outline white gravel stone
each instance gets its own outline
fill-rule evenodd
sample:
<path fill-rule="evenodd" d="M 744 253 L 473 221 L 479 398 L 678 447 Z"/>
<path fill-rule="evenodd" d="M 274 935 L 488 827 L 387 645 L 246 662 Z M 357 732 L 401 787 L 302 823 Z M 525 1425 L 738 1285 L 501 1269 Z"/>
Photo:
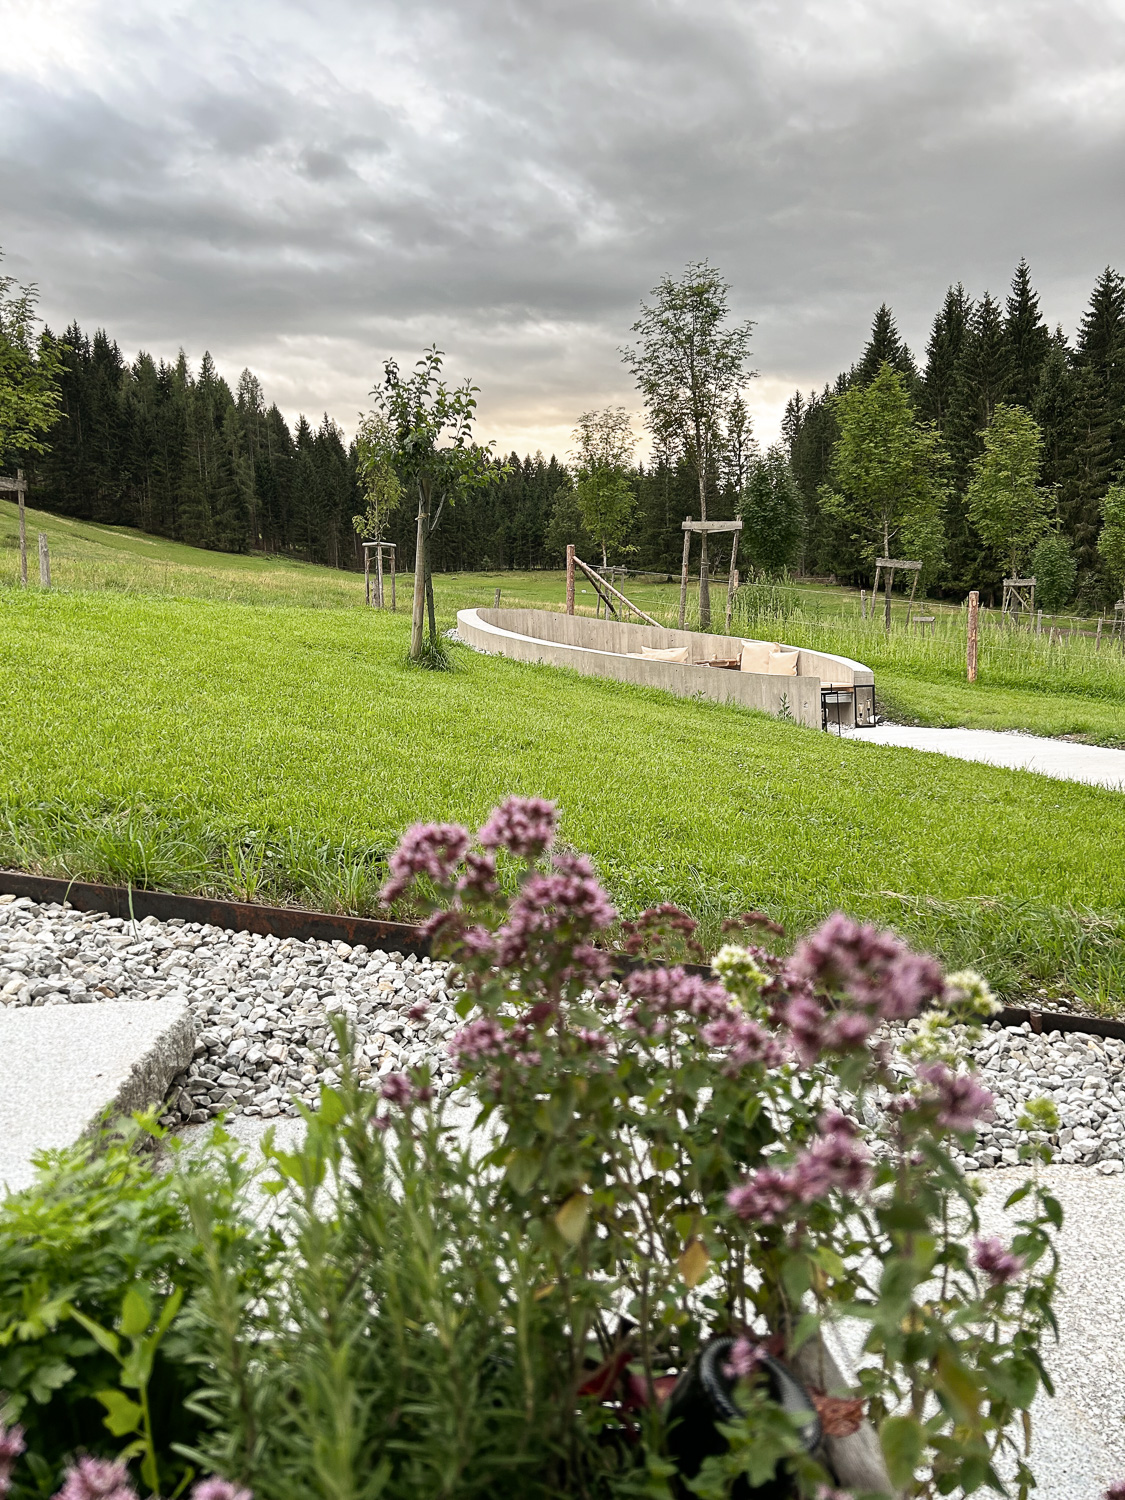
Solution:
<path fill-rule="evenodd" d="M 187 1001 L 199 1031 L 192 1065 L 175 1080 L 169 1099 L 168 1123 L 201 1123 L 223 1111 L 270 1117 L 297 1113 L 294 1097 L 313 1104 L 320 1081 L 334 1080 L 331 1016 L 344 1015 L 356 1033 L 358 1066 L 374 1083 L 386 1073 L 429 1062 L 439 1092 L 451 1087 L 456 1077 L 445 1048 L 458 1024 L 447 964 L 340 943 L 263 937 L 184 922 L 130 921 L 22 899 L 0 901 L 0 1008 L 176 997 Z M 995 1116 L 983 1125 L 966 1164 L 972 1171 L 1015 1164 L 1020 1138 L 1014 1126 L 1027 1099 L 1048 1096 L 1058 1108 L 1061 1129 L 1050 1140 L 1061 1163 L 1098 1167 L 1105 1176 L 1125 1171 L 1125 1042 L 1070 1033 L 1034 1034 L 1028 1025 L 1013 1030 L 994 1023 L 971 1054 L 982 1082 L 996 1097 Z M 422 1003 L 425 1012 L 411 1017 L 411 1008 Z"/>
<path fill-rule="evenodd" d="M 0 1009 L 172 998 L 186 1002 L 198 1028 L 192 1063 L 171 1084 L 165 1118 L 167 1125 L 200 1124 L 222 1112 L 268 1118 L 297 1114 L 296 1098 L 313 1105 L 320 1083 L 338 1079 L 331 1060 L 336 1047 L 329 1017 L 343 1015 L 356 1033 L 358 1070 L 374 1083 L 386 1073 L 428 1061 L 439 1093 L 457 1081 L 445 1047 L 456 1026 L 447 964 L 347 944 L 264 937 L 178 921 L 129 921 L 21 899 L 0 901 Z"/>

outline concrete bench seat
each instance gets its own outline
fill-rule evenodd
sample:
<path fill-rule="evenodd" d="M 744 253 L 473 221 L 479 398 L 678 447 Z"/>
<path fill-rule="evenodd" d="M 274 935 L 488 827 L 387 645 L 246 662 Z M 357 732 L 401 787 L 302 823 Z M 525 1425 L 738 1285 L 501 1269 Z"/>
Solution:
<path fill-rule="evenodd" d="M 708 698 L 784 716 L 811 727 L 823 727 L 821 695 L 823 687 L 850 688 L 874 684 L 871 669 L 850 659 L 773 642 L 748 642 L 744 639 L 531 609 L 477 608 L 458 612 L 458 636 L 477 649 L 523 661 L 544 663 L 642 686 L 657 687 L 680 696 Z M 770 655 L 786 657 L 784 675 L 768 669 Z M 757 648 L 748 655 L 763 660 L 763 670 L 748 669 L 747 645 Z M 668 653 L 680 653 L 687 649 L 687 660 L 668 660 Z"/>

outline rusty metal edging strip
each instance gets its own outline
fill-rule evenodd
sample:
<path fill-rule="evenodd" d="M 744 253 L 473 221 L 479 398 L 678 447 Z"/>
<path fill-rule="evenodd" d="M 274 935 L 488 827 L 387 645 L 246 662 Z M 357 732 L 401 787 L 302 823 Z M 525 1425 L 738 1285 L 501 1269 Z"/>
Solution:
<path fill-rule="evenodd" d="M 178 894 L 139 888 L 116 887 L 36 875 L 0 868 L 0 893 L 28 897 L 38 902 L 68 903 L 77 910 L 97 910 L 125 919 L 152 916 L 160 920 L 181 919 L 226 929 L 303 940 L 339 941 L 424 957 L 430 955 L 430 943 L 418 927 L 384 920 Z M 996 1018 L 1004 1027 L 1017 1028 L 1028 1023 L 1035 1034 L 1057 1031 L 1125 1040 L 1125 1022 L 1095 1017 L 1004 1007 Z M 619 954 L 623 969 L 635 967 L 638 962 Z M 699 973 L 710 973 L 706 966 L 687 965 Z"/>
<path fill-rule="evenodd" d="M 12 870 L 0 870 L 0 893 L 29 897 L 38 902 L 68 903 L 77 910 L 98 910 L 124 919 L 152 916 L 163 921 L 180 919 L 221 928 L 305 940 L 311 939 L 364 945 L 370 949 L 382 948 L 423 957 L 429 954 L 430 944 L 417 927 L 376 919 L 170 893 L 148 889 L 115 887 L 34 875 Z"/>

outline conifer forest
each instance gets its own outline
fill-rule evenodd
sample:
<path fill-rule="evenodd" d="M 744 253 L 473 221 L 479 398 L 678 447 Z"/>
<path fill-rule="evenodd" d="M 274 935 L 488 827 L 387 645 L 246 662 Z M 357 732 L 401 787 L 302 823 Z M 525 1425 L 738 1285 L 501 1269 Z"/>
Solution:
<path fill-rule="evenodd" d="M 1103 496 L 1125 471 L 1125 277 L 1109 267 L 1098 276 L 1073 340 L 1047 323 L 1026 262 L 1019 262 L 1006 297 L 973 296 L 958 282 L 937 309 L 924 351 L 907 348 L 889 305 L 880 306 L 856 362 L 819 391 L 794 393 L 785 410 L 782 444 L 763 454 L 753 442 L 718 445 L 707 513 L 721 520 L 742 512 L 748 521 L 743 566 L 865 582 L 871 559 L 844 513 L 830 502 L 841 395 L 871 383 L 885 364 L 902 379 L 918 423 L 937 434 L 943 454 L 941 559 L 928 582 L 937 593 L 997 588 L 1003 570 L 974 529 L 965 497 L 997 407 L 1018 407 L 1032 417 L 1041 435 L 1039 485 L 1049 497 L 1052 533 L 1067 544 L 1075 564 L 1071 602 L 1081 609 L 1102 609 L 1121 593 L 1098 551 Z M 290 426 L 248 369 L 231 388 L 207 353 L 196 370 L 182 354 L 170 365 L 141 352 L 131 363 L 105 330 L 90 336 L 73 324 L 62 337 L 61 412 L 44 455 L 25 459 L 37 505 L 61 514 L 108 524 L 123 524 L 194 545 L 225 551 L 282 553 L 346 569 L 362 566 L 353 516 L 360 508 L 355 449 L 329 414 Z M 558 567 L 570 540 L 593 559 L 599 549 L 584 533 L 566 456 L 510 456 L 500 480 L 447 509 L 432 541 L 436 571 Z M 636 505 L 627 549 L 616 560 L 638 568 L 679 571 L 681 519 L 699 509 L 695 480 L 683 463 L 655 461 L 630 470 Z M 414 514 L 407 502 L 391 516 L 386 538 L 396 543 L 401 568 L 413 566 Z"/>

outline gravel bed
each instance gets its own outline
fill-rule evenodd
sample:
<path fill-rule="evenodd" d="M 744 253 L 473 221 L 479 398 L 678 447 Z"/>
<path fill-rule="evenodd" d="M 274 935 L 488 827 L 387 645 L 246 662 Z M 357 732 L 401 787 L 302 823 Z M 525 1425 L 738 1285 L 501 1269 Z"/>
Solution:
<path fill-rule="evenodd" d="M 313 1104 L 320 1081 L 333 1082 L 331 1015 L 346 1015 L 357 1036 L 359 1070 L 372 1078 L 428 1061 L 440 1092 L 457 1083 L 445 1046 L 458 1024 L 447 964 L 345 944 L 265 937 L 181 921 L 128 921 L 0 895 L 0 1005 L 20 1006 L 181 997 L 194 1013 L 199 1034 L 192 1066 L 173 1085 L 165 1118 L 168 1124 L 202 1123 L 223 1110 L 268 1118 L 296 1113 L 293 1096 Z M 973 1054 L 982 1082 L 996 1095 L 996 1111 L 964 1162 L 971 1170 L 1015 1165 L 1018 1141 L 1013 1126 L 1023 1101 L 1040 1095 L 1052 1098 L 1060 1114 L 1057 1161 L 1095 1166 L 1106 1175 L 1125 1171 L 1125 1044 L 1113 1039 L 1005 1028 L 994 1023 Z"/>
<path fill-rule="evenodd" d="M 298 1113 L 292 1096 L 313 1104 L 321 1081 L 334 1082 L 332 1016 L 345 1015 L 357 1036 L 357 1068 L 376 1082 L 380 1075 L 429 1061 L 438 1090 L 451 1087 L 456 1078 L 444 1047 L 457 1024 L 445 964 L 346 944 L 265 937 L 176 920 L 136 922 L 0 896 L 0 1006 L 94 1003 L 103 998 L 126 1000 L 181 998 L 191 1007 L 198 1033 L 192 1067 L 173 1082 L 164 1119 L 170 1125 L 203 1122 L 224 1110 L 266 1117 Z"/>

